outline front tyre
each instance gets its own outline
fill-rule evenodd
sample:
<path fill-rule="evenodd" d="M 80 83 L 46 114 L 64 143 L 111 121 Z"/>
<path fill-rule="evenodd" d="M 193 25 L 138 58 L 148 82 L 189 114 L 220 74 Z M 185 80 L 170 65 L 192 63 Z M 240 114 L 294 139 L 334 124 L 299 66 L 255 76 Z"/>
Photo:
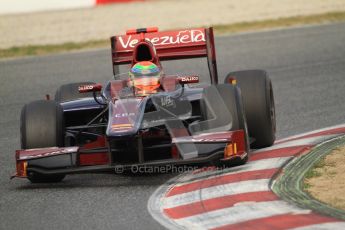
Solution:
<path fill-rule="evenodd" d="M 60 147 L 64 146 L 64 132 L 63 111 L 61 105 L 54 101 L 40 100 L 39 101 L 35 101 L 25 105 L 24 106 L 21 112 L 20 126 L 21 138 L 21 145 L 22 149 L 27 149 L 51 147 Z M 28 179 L 33 183 L 56 182 L 61 181 L 66 175 L 43 175 L 36 173 L 32 172 L 28 172 Z"/>
<path fill-rule="evenodd" d="M 266 72 L 262 70 L 248 70 L 244 71 L 230 72 L 225 79 L 225 83 L 229 83 L 231 79 L 236 79 L 237 84 L 241 90 L 245 111 L 248 126 L 249 136 L 254 138 L 255 140 L 252 144 L 252 148 L 261 148 L 273 145 L 275 140 L 276 126 L 275 107 L 272 83 Z"/>

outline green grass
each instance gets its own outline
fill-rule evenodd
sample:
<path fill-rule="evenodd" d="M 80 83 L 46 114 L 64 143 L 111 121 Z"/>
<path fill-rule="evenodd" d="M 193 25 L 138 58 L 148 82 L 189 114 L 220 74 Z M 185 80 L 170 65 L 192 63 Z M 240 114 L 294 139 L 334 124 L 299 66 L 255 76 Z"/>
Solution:
<path fill-rule="evenodd" d="M 319 177 L 324 175 L 325 174 L 328 176 L 334 176 L 335 174 L 335 172 L 327 170 L 326 169 L 325 167 L 334 167 L 335 165 L 330 163 L 326 164 L 326 159 L 325 161 L 326 156 L 324 156 L 305 174 L 303 186 L 304 190 L 306 190 L 311 187 L 310 186 L 308 183 L 308 179 Z"/>
<path fill-rule="evenodd" d="M 76 43 L 72 42 L 60 44 L 52 45 L 31 45 L 18 47 L 14 47 L 7 49 L 0 49 L 0 58 L 7 58 L 23 56 L 43 55 L 48 54 L 57 53 L 87 49 L 106 47 L 109 45 L 109 39 L 105 40 L 101 40 L 91 41 Z"/>
<path fill-rule="evenodd" d="M 308 16 L 301 16 L 282 18 L 277 19 L 267 20 L 252 22 L 246 22 L 227 25 L 215 25 L 214 28 L 217 34 L 227 33 L 231 33 L 247 31 L 251 31 L 267 29 L 275 28 L 288 27 L 302 25 L 319 24 L 345 21 L 345 12 L 329 12 L 331 13 L 320 14 Z"/>
<path fill-rule="evenodd" d="M 303 187 L 304 191 L 308 190 L 311 187 L 309 183 L 308 184 L 308 179 L 309 179 L 322 176 L 322 172 L 321 174 L 318 169 L 322 169 L 326 164 L 325 161 L 325 157 L 323 157 L 310 169 L 309 170 L 305 175 L 303 182 Z"/>
<path fill-rule="evenodd" d="M 326 167 L 325 158 L 325 157 L 321 158 L 305 175 L 305 179 L 309 179 L 314 177 L 318 177 L 322 175 L 319 171 L 318 169 L 322 169 L 325 165 Z"/>
<path fill-rule="evenodd" d="M 267 29 L 288 27 L 302 25 L 327 23 L 345 21 L 345 12 L 333 12 L 329 13 L 321 14 L 309 16 L 300 16 L 267 20 L 252 22 L 248 22 L 238 23 L 226 25 L 213 25 L 216 34 L 232 33 L 250 31 L 262 30 Z M 78 43 L 73 43 L 73 42 L 54 45 L 33 45 L 17 47 L 14 47 L 6 49 L 0 49 L 0 58 L 10 58 L 24 56 L 42 55 L 55 53 L 59 53 L 86 49 L 99 48 L 109 47 L 109 38 L 103 40 L 89 41 Z"/>

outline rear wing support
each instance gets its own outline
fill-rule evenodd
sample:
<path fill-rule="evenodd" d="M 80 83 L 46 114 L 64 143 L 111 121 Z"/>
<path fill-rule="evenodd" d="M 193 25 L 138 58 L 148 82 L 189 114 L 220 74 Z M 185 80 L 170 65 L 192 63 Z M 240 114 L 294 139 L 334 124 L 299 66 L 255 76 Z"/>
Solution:
<path fill-rule="evenodd" d="M 207 29 L 205 34 L 206 38 L 206 44 L 207 58 L 208 66 L 212 84 L 218 84 L 218 74 L 216 58 L 215 45 L 214 39 L 213 28 L 211 27 Z"/>
<path fill-rule="evenodd" d="M 110 38 L 111 42 L 111 47 L 113 71 L 114 75 L 119 74 L 119 65 L 128 64 L 133 64 L 134 57 L 133 56 L 134 50 L 137 46 L 136 45 L 144 40 L 150 42 L 156 51 L 152 52 L 156 55 L 156 59 L 160 61 L 175 60 L 180 59 L 201 58 L 206 57 L 207 59 L 211 83 L 214 84 L 218 84 L 218 75 L 217 68 L 215 47 L 213 29 L 212 27 L 209 28 L 202 28 L 182 30 L 157 32 L 157 31 L 150 32 L 147 30 L 136 30 L 139 31 L 148 31 L 138 34 L 132 33 L 128 33 L 125 35 L 117 36 L 113 36 Z M 141 51 L 136 50 L 137 52 Z"/>

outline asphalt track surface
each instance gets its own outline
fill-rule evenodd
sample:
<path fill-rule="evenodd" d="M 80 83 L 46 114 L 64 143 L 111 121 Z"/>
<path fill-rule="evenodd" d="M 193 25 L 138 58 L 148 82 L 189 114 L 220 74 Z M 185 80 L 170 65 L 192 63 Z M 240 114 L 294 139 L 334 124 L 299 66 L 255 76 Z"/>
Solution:
<path fill-rule="evenodd" d="M 31 185 L 28 181 L 18 179 L 10 181 L 9 177 L 14 171 L 14 152 L 19 146 L 19 117 L 21 108 L 26 102 L 43 98 L 46 93 L 53 95 L 58 86 L 64 83 L 92 80 L 102 82 L 112 78 L 109 50 L 95 50 L 97 51 L 0 61 L 0 222 L 0 229 L 162 229 L 162 227 L 152 219 L 147 210 L 147 201 L 156 188 L 177 174 L 111 175 L 77 175 L 69 176 L 60 184 Z M 278 134 L 279 138 L 345 122 L 345 45 L 345 23 L 254 33 L 241 34 L 233 36 L 216 37 L 218 63 L 221 79 L 230 71 L 258 68 L 267 70 L 272 80 L 275 93 Z M 189 62 L 170 63 L 167 71 L 189 72 L 195 68 L 199 72 L 205 72 L 204 62 L 195 61 Z"/>

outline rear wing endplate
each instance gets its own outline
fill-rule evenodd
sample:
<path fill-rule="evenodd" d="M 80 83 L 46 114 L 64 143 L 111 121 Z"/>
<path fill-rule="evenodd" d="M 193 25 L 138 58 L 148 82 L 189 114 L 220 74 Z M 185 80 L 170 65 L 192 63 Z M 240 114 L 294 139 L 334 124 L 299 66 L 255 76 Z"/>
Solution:
<path fill-rule="evenodd" d="M 212 84 L 217 84 L 218 82 L 215 47 L 214 41 L 213 28 L 201 28 L 182 30 L 157 32 L 145 33 L 144 35 L 146 40 L 148 40 L 152 43 L 156 50 L 157 57 L 162 61 L 166 60 L 170 60 L 207 57 L 207 58 Z M 118 65 L 125 64 L 131 64 L 133 57 L 133 49 L 140 40 L 142 34 L 129 34 L 127 35 L 115 36 L 111 37 L 112 61 L 114 74 L 118 74 Z"/>

